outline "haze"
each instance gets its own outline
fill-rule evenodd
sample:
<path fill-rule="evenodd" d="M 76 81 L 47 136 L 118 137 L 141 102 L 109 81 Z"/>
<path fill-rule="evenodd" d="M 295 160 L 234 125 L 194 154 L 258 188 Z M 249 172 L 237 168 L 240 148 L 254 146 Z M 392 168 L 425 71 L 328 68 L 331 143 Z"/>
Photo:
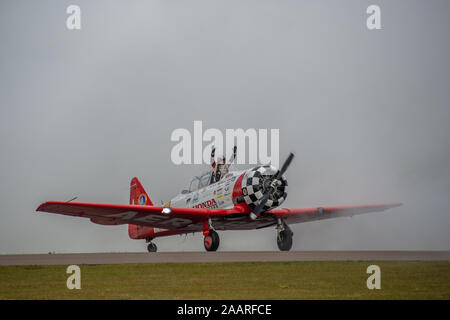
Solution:
<path fill-rule="evenodd" d="M 34 212 L 40 203 L 50 200 L 68 200 L 76 196 L 80 202 L 128 203 L 130 178 L 138 176 L 155 204 L 169 199 L 187 185 L 191 176 L 208 168 L 200 165 L 175 165 L 170 161 L 171 133 L 178 128 L 193 130 L 193 120 L 202 120 L 204 128 L 280 129 L 280 163 L 292 151 L 297 156 L 287 173 L 289 185 L 286 207 L 304 207 L 401 201 L 404 206 L 381 213 L 293 225 L 295 250 L 450 250 L 450 244 L 450 92 L 450 49 L 448 33 L 450 29 L 450 3 L 446 1 L 374 1 L 381 9 L 382 30 L 368 30 L 366 9 L 373 1 L 196 1 L 7 1 L 0 3 L 0 253 L 95 252 L 146 251 L 145 242 L 128 239 L 127 226 L 109 227 L 96 225 L 85 219 Z M 220 250 L 277 250 L 275 229 L 270 228 L 251 232 L 221 232 Z M 202 234 L 155 239 L 159 251 L 203 251 Z M 81 31 L 69 31 L 66 27 L 66 8 L 71 4 L 80 5 L 82 13 Z"/>

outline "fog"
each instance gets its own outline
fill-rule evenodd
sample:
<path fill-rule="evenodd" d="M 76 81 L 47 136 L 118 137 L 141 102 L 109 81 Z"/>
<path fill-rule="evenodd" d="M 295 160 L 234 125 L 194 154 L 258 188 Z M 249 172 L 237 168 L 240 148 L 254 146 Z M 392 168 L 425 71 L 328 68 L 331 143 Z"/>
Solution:
<path fill-rule="evenodd" d="M 373 1 L 197 1 L 6 1 L 0 3 L 0 253 L 93 252 L 146 251 L 145 242 L 128 239 L 127 226 L 99 226 L 86 219 L 34 212 L 40 203 L 50 200 L 68 200 L 76 196 L 83 202 L 128 203 L 130 179 L 137 175 L 155 204 L 167 201 L 187 185 L 191 176 L 207 169 L 207 165 L 174 165 L 169 157 L 176 142 L 169 140 L 174 129 L 185 128 L 192 132 L 194 120 L 202 120 L 204 128 L 280 129 L 280 163 L 292 151 L 296 156 L 286 175 L 289 182 L 288 197 L 283 207 L 304 207 L 400 201 L 404 206 L 379 213 L 293 225 L 295 250 L 450 250 L 450 89 L 450 46 L 448 38 L 450 27 L 450 3 L 446 1 L 375 1 L 381 8 L 381 30 L 368 30 L 366 9 Z M 275 228 L 253 231 L 222 231 L 220 250 L 277 250 Z M 155 239 L 159 251 L 203 251 L 202 234 Z M 68 30 L 66 9 L 72 3 L 81 7 L 81 30 Z"/>

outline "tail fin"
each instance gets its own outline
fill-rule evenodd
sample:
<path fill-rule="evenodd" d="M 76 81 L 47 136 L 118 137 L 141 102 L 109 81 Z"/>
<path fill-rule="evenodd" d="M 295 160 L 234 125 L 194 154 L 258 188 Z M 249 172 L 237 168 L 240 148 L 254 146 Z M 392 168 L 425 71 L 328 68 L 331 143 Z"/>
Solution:
<path fill-rule="evenodd" d="M 130 198 L 129 203 L 136 205 L 145 205 L 152 206 L 153 204 L 142 185 L 135 176 L 130 183 Z M 129 224 L 128 227 L 128 233 L 130 238 L 135 239 L 144 239 L 148 237 L 152 237 L 154 233 L 154 228 L 152 227 L 141 226 L 137 225 Z"/>
<path fill-rule="evenodd" d="M 142 185 L 136 177 L 135 177 L 131 180 L 130 185 L 130 204 L 139 205 L 146 205 L 153 206 L 153 204 Z"/>

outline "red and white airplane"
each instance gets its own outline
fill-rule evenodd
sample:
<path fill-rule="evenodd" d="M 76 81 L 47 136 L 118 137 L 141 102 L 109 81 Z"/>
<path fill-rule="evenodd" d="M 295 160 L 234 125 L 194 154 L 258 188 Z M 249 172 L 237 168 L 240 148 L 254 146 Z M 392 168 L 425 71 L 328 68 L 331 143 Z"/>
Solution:
<path fill-rule="evenodd" d="M 277 243 L 280 250 L 287 251 L 291 249 L 293 233 L 288 225 L 303 222 L 349 216 L 365 213 L 383 211 L 390 208 L 400 206 L 402 203 L 395 203 L 305 208 L 278 208 L 287 197 L 287 179 L 283 176 L 294 156 L 291 152 L 280 170 L 268 165 L 241 171 L 228 172 L 231 161 L 225 164 L 225 159 L 217 163 L 212 161 L 213 170 L 192 179 L 189 189 L 183 191 L 163 206 L 154 206 L 148 195 L 137 178 L 131 179 L 129 205 L 50 201 L 39 205 L 37 211 L 89 218 L 92 222 L 103 225 L 117 225 L 128 224 L 128 232 L 131 239 L 145 239 L 148 243 L 148 252 L 156 252 L 158 247 L 151 241 L 158 237 L 199 232 L 202 231 L 204 236 L 204 246 L 207 251 L 217 251 L 220 242 L 217 230 L 249 230 L 276 226 L 277 234 Z"/>

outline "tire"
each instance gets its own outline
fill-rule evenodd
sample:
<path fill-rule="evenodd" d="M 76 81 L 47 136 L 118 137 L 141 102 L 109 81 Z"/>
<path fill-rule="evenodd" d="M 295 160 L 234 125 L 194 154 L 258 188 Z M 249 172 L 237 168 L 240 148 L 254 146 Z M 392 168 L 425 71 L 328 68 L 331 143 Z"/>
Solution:
<path fill-rule="evenodd" d="M 153 243 L 149 243 L 147 247 L 149 253 L 150 252 L 157 252 L 157 246 Z"/>
<path fill-rule="evenodd" d="M 279 250 L 282 251 L 289 251 L 292 247 L 292 242 L 293 244 L 292 237 L 292 232 L 291 232 L 288 230 L 284 230 L 280 232 L 277 238 L 277 242 Z"/>
<path fill-rule="evenodd" d="M 204 246 L 207 252 L 208 251 L 216 251 L 218 248 L 220 243 L 220 239 L 218 234 L 214 230 L 210 230 L 208 235 L 204 237 Z"/>

